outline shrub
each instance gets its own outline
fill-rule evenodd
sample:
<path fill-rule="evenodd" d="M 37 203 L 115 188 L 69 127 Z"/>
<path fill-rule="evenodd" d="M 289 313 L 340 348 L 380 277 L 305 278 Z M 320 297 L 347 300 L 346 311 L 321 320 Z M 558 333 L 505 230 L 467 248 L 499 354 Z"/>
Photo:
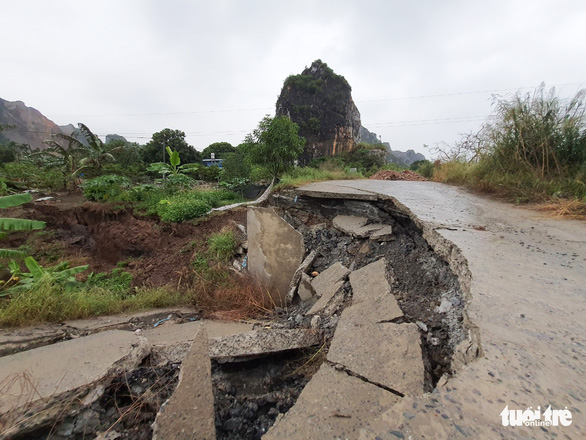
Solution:
<path fill-rule="evenodd" d="M 106 175 L 90 179 L 85 181 L 82 186 L 84 195 L 88 200 L 95 201 L 102 201 L 115 200 L 121 196 L 123 190 L 130 187 L 130 179 L 122 176 L 114 175 Z"/>
<path fill-rule="evenodd" d="M 132 282 L 133 276 L 121 268 L 117 268 L 108 273 L 99 273 L 95 274 L 93 273 L 89 275 L 85 283 L 87 288 L 95 287 L 102 288 L 114 292 L 127 292 L 130 288 Z"/>
<path fill-rule="evenodd" d="M 213 208 L 210 204 L 203 200 L 196 198 L 190 198 L 185 195 L 181 195 L 170 199 L 164 199 L 160 201 L 157 209 L 157 213 L 163 222 L 180 222 L 197 218 L 206 214 Z"/>
<path fill-rule="evenodd" d="M 24 189 L 37 188 L 46 188 L 53 191 L 59 191 L 65 189 L 69 180 L 69 176 L 67 176 L 56 167 L 46 167 L 40 166 L 28 161 L 6 163 L 0 170 L 0 177 L 13 186 Z"/>

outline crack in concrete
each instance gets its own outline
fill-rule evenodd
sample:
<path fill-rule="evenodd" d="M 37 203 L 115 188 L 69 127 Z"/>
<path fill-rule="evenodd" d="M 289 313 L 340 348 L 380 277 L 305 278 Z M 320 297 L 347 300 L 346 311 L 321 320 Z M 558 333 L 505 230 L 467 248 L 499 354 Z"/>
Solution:
<path fill-rule="evenodd" d="M 402 398 L 405 397 L 405 394 L 400 392 L 380 383 L 371 380 L 351 370 L 342 364 L 337 363 L 326 360 L 325 363 L 333 368 L 338 371 L 341 371 L 364 382 L 368 383 L 389 392 L 398 396 Z"/>

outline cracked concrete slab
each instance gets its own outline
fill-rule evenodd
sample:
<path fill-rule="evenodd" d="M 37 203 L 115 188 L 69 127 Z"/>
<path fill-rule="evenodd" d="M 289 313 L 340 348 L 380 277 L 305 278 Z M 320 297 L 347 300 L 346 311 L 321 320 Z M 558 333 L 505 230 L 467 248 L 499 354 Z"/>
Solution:
<path fill-rule="evenodd" d="M 319 298 L 318 300 L 306 314 L 309 315 L 317 314 L 323 310 L 338 291 L 340 291 L 350 271 L 340 263 L 336 262 L 327 269 L 314 278 L 311 284 Z"/>
<path fill-rule="evenodd" d="M 219 338 L 210 339 L 210 355 L 213 359 L 221 361 L 267 354 L 308 347 L 317 345 L 321 343 L 320 335 L 316 330 L 306 329 L 261 329 L 250 332 Z"/>
<path fill-rule="evenodd" d="M 400 397 L 379 387 L 335 369 L 324 363 L 319 370 L 310 381 L 303 390 L 293 408 L 278 420 L 263 437 L 264 440 L 288 439 L 292 440 L 321 439 L 339 439 L 358 438 L 360 427 L 383 413 L 385 409 L 399 401 Z"/>
<path fill-rule="evenodd" d="M 369 380 L 374 383 L 382 385 L 405 395 L 421 395 L 424 391 L 424 367 L 422 357 L 418 327 L 414 324 L 374 323 L 364 322 L 362 313 L 354 313 L 351 306 L 343 312 L 327 356 L 328 361 L 341 365 L 352 372 Z"/>
<path fill-rule="evenodd" d="M 374 240 L 385 241 L 392 239 L 392 226 L 379 223 L 372 223 L 368 224 L 369 218 L 365 217 L 348 215 L 339 215 L 333 218 L 333 224 L 335 228 L 354 237 L 361 238 L 370 238 Z"/>
<path fill-rule="evenodd" d="M 363 320 L 367 320 L 374 323 L 382 321 L 389 321 L 404 316 L 394 296 L 392 295 L 391 290 L 386 274 L 387 261 L 384 257 L 376 261 L 350 273 L 349 277 L 352 290 L 352 303 L 351 307 L 346 309 L 348 315 L 356 315 L 359 320 L 361 315 Z"/>
<path fill-rule="evenodd" d="M 209 338 L 218 338 L 253 331 L 253 324 L 241 323 L 230 321 L 218 321 L 206 320 L 204 321 L 197 321 L 167 326 L 161 326 L 142 331 L 141 335 L 145 337 L 152 345 L 167 345 L 182 342 L 189 342 L 193 341 L 197 331 L 203 323 L 205 323 L 206 331 Z"/>
<path fill-rule="evenodd" d="M 286 305 L 287 297 L 292 279 L 303 259 L 305 254 L 305 249 L 302 234 L 296 230 L 278 215 L 273 208 L 248 207 L 247 216 L 248 246 L 248 267 L 251 274 L 279 292 L 281 305 Z"/>
<path fill-rule="evenodd" d="M 153 426 L 153 440 L 163 440 L 167 439 L 186 440 L 196 439 L 211 440 L 216 438 L 215 425 L 214 400 L 211 373 L 211 363 L 209 355 L 208 340 L 205 324 L 198 322 L 198 328 L 195 332 L 192 346 L 190 351 L 182 363 L 180 377 L 177 387 L 170 398 L 162 405 Z"/>
<path fill-rule="evenodd" d="M 141 340 L 134 333 L 117 330 L 111 330 L 80 338 L 62 342 L 3 357 L 0 363 L 0 414 L 22 405 L 78 388 L 102 378 L 113 365 L 130 354 L 133 344 L 138 344 Z"/>

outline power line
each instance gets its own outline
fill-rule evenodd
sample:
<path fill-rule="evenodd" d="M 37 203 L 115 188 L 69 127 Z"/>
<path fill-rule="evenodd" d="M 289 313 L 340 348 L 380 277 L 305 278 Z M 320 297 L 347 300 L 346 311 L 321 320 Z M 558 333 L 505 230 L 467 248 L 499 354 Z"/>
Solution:
<path fill-rule="evenodd" d="M 179 112 L 165 112 L 143 113 L 109 114 L 70 114 L 52 115 L 52 117 L 77 116 L 78 117 L 110 117 L 133 116 L 154 116 L 177 115 L 236 112 L 259 111 L 271 111 L 275 109 L 267 107 L 265 108 L 218 109 L 198 110 Z M 411 100 L 460 96 L 478 94 L 505 92 L 536 88 L 539 86 L 521 86 L 523 87 L 484 90 L 478 91 L 469 91 L 449 93 L 410 96 L 404 97 L 394 97 L 366 100 L 354 101 L 357 103 L 364 103 L 392 101 Z M 572 85 L 582 85 L 584 82 L 572 82 L 568 83 L 553 84 L 552 87 L 558 87 Z"/>

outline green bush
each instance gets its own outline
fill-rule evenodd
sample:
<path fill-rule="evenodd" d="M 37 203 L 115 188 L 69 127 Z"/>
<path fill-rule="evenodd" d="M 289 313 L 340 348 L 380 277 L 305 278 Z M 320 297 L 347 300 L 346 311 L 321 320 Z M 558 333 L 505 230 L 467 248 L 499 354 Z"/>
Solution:
<path fill-rule="evenodd" d="M 55 167 L 46 167 L 40 166 L 28 161 L 7 163 L 0 167 L 0 178 L 11 183 L 11 185 L 22 189 L 39 188 L 46 188 L 53 191 L 59 191 L 65 189 L 69 180 L 69 176 L 66 176 L 62 171 Z"/>
<path fill-rule="evenodd" d="M 188 189 L 194 186 L 197 182 L 193 178 L 183 174 L 172 174 L 161 180 L 162 188 L 167 192 L 176 192 L 176 191 Z"/>
<path fill-rule="evenodd" d="M 121 195 L 124 190 L 130 187 L 131 181 L 126 177 L 115 175 L 106 175 L 90 179 L 85 181 L 82 186 L 84 195 L 88 200 L 95 201 L 100 201 L 117 200 Z"/>
<path fill-rule="evenodd" d="M 159 202 L 157 213 L 163 222 L 180 222 L 197 218 L 206 215 L 213 207 L 205 201 L 197 198 L 189 198 L 183 195 L 169 199 L 164 199 Z"/>

